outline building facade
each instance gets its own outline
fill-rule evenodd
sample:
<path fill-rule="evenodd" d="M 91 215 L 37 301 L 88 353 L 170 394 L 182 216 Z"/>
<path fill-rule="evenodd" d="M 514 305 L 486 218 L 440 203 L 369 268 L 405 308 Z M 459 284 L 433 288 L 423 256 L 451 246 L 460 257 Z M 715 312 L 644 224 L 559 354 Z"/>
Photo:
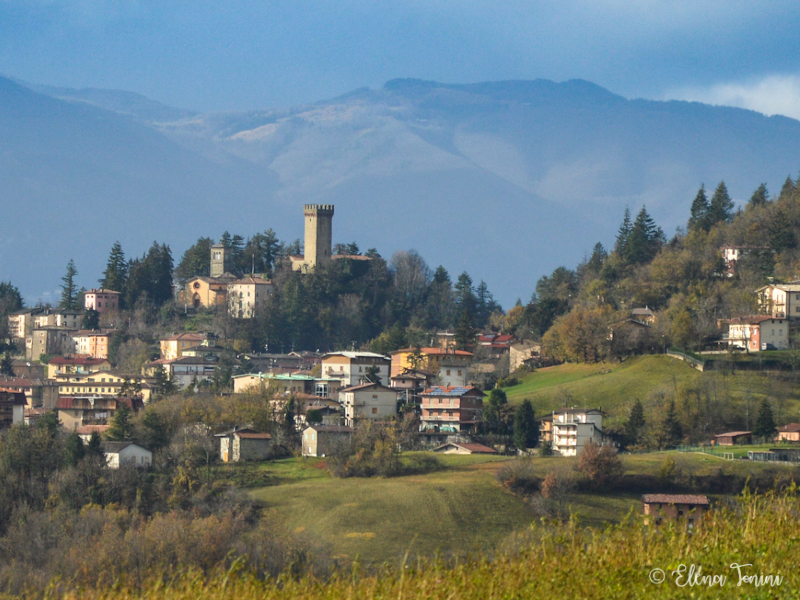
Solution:
<path fill-rule="evenodd" d="M 390 380 L 390 370 L 391 362 L 386 356 L 370 352 L 354 352 L 346 351 L 325 354 L 322 358 L 322 376 L 326 379 L 335 379 L 341 381 L 341 387 L 350 387 L 367 382 L 366 375 L 373 371 L 382 385 L 388 384 Z"/>
<path fill-rule="evenodd" d="M 602 429 L 603 412 L 598 409 L 561 409 L 540 420 L 540 440 L 551 443 L 554 452 L 563 456 L 578 456 L 582 451 L 585 445 L 590 442 L 602 444 L 604 440 Z"/>
<path fill-rule="evenodd" d="M 344 408 L 345 416 L 345 425 L 353 427 L 360 419 L 383 420 L 392 417 L 397 414 L 397 404 L 398 394 L 396 390 L 379 384 L 368 383 L 350 387 L 339 390 L 339 399 Z"/>
<path fill-rule="evenodd" d="M 84 298 L 85 309 L 90 311 L 90 309 L 102 314 L 111 311 L 115 311 L 119 309 L 121 293 L 116 291 L 104 289 L 93 289 L 86 292 Z"/>
<path fill-rule="evenodd" d="M 483 392 L 473 387 L 451 387 L 435 386 L 421 392 L 421 429 L 445 432 L 460 433 L 473 431 L 482 420 L 483 406 Z"/>
<path fill-rule="evenodd" d="M 794 284 L 775 284 L 762 287 L 755 291 L 759 306 L 759 313 L 763 315 L 768 315 L 778 319 L 788 319 L 793 320 L 800 319 L 800 284 L 792 283 Z"/>
<path fill-rule="evenodd" d="M 248 276 L 229 283 L 227 290 L 227 298 L 229 314 L 235 318 L 244 319 L 250 319 L 254 318 L 259 308 L 264 305 L 269 295 L 273 294 L 274 286 L 271 281 L 256 276 Z"/>
<path fill-rule="evenodd" d="M 349 444 L 350 439 L 354 432 L 354 428 L 343 426 L 319 425 L 311 425 L 304 430 L 302 434 L 302 456 L 325 457 Z"/>
<path fill-rule="evenodd" d="M 780 350 L 789 349 L 789 319 L 779 318 L 767 315 L 742 317 L 728 320 L 728 332 L 723 341 L 734 347 L 751 352 L 774 349 Z"/>

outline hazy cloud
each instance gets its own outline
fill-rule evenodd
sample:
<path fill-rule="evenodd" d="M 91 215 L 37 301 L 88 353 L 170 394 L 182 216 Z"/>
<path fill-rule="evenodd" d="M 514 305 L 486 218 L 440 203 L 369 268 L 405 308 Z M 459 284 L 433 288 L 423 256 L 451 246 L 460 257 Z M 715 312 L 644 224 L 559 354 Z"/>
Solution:
<path fill-rule="evenodd" d="M 768 115 L 782 115 L 800 120 L 800 75 L 771 75 L 755 81 L 720 83 L 704 87 L 692 87 L 675 90 L 665 95 L 665 98 L 704 102 L 709 104 L 731 106 L 753 110 Z"/>

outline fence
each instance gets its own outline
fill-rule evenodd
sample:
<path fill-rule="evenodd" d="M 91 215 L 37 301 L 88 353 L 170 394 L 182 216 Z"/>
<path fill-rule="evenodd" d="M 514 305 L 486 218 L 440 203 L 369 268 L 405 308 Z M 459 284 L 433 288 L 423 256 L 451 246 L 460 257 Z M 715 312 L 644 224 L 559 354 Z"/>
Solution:
<path fill-rule="evenodd" d="M 705 370 L 705 365 L 703 361 L 699 360 L 681 352 L 671 350 L 667 351 L 667 355 L 684 361 L 694 368 L 702 372 Z"/>

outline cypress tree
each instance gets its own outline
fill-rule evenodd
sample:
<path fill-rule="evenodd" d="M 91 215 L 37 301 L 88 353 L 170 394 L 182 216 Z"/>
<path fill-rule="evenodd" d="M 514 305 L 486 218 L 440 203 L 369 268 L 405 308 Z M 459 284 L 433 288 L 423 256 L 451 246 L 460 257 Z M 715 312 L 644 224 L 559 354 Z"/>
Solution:
<path fill-rule="evenodd" d="M 536 424 L 534 409 L 529 399 L 524 399 L 522 403 L 516 408 L 514 419 L 514 443 L 517 449 L 522 450 L 535 447 L 538 440 L 538 428 Z"/>
<path fill-rule="evenodd" d="M 134 429 L 132 420 L 133 416 L 133 412 L 123 400 L 117 400 L 117 409 L 105 434 L 108 439 L 114 441 L 127 441 L 132 439 Z"/>
<path fill-rule="evenodd" d="M 728 193 L 725 183 L 722 181 L 717 187 L 709 205 L 708 220 L 709 228 L 719 223 L 731 221 L 733 217 L 733 212 L 734 204 Z"/>
<path fill-rule="evenodd" d="M 709 213 L 710 207 L 703 184 L 701 186 L 691 206 L 690 217 L 688 224 L 688 230 L 702 230 L 707 231 L 709 228 Z"/>
<path fill-rule="evenodd" d="M 629 444 L 635 444 L 639 442 L 643 434 L 646 423 L 644 413 L 643 407 L 640 401 L 637 399 L 631 408 L 628 419 L 625 425 L 626 436 Z"/>
<path fill-rule="evenodd" d="M 681 443 L 683 436 L 682 427 L 678 419 L 674 400 L 670 400 L 663 420 L 661 426 L 661 442 L 662 448 L 673 448 L 677 446 Z"/>
<path fill-rule="evenodd" d="M 648 262 L 652 260 L 658 252 L 662 245 L 664 240 L 664 234 L 647 212 L 643 205 L 632 227 L 626 243 L 623 256 L 628 263 L 633 264 L 640 264 Z"/>

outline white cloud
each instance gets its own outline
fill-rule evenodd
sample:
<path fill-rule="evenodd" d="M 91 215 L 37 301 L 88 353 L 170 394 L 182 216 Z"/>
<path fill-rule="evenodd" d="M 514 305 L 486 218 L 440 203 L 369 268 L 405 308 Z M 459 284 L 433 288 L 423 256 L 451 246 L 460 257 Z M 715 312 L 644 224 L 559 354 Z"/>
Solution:
<path fill-rule="evenodd" d="M 695 101 L 716 105 L 730 106 L 749 109 L 768 115 L 782 115 L 800 120 L 800 75 L 771 75 L 755 81 L 720 83 L 704 87 L 694 87 L 677 89 L 665 95 L 665 98 Z"/>

